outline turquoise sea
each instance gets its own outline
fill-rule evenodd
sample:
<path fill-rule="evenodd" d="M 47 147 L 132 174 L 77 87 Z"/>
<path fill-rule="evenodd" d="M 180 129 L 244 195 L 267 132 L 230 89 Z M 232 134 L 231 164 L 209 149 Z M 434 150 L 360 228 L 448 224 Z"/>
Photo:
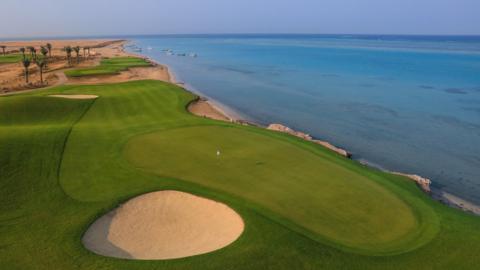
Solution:
<path fill-rule="evenodd" d="M 222 104 L 242 117 L 261 124 L 281 123 L 342 147 L 353 153 L 353 158 L 384 169 L 417 174 L 432 179 L 435 188 L 443 190 L 476 203 L 480 204 L 480 37 L 327 35 L 176 35 L 166 36 L 130 37 L 132 43 L 141 48 L 143 54 L 171 67 L 178 80 L 186 83 L 188 87 Z"/>

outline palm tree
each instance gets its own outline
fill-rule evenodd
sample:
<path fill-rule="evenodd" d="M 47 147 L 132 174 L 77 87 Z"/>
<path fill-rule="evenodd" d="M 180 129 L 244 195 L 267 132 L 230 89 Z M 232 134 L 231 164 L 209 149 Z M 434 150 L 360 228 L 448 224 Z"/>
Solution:
<path fill-rule="evenodd" d="M 33 60 L 34 54 L 34 52 L 36 52 L 35 48 L 33 46 L 29 46 L 26 48 L 30 51 L 30 55 Z"/>
<path fill-rule="evenodd" d="M 30 52 L 31 56 L 31 58 L 34 60 L 32 61 L 36 61 L 37 56 L 36 54 L 36 50 L 33 46 L 29 46 L 28 48 Z"/>
<path fill-rule="evenodd" d="M 46 57 L 49 52 L 49 51 L 46 47 L 42 46 L 41 47 L 40 51 L 43 56 L 43 59 L 42 59 L 45 65 L 46 68 L 47 64 Z"/>
<path fill-rule="evenodd" d="M 29 73 L 29 67 L 31 63 L 30 59 L 26 58 L 25 57 L 22 61 L 23 65 L 25 69 L 25 77 L 27 85 L 29 83 L 28 79 Z"/>
<path fill-rule="evenodd" d="M 22 47 L 18 50 L 22 53 L 23 59 L 25 59 L 25 49 L 26 48 Z"/>
<path fill-rule="evenodd" d="M 44 57 L 42 58 L 40 58 L 35 62 L 39 69 L 40 75 L 40 79 L 42 86 L 43 84 L 43 73 L 44 69 L 46 66 L 46 61 Z"/>
<path fill-rule="evenodd" d="M 83 56 L 85 59 L 86 55 L 86 51 L 87 47 L 83 47 Z"/>
<path fill-rule="evenodd" d="M 0 45 L 1 50 L 2 49 L 4 57 L 6 55 L 5 51 L 6 47 L 5 45 Z"/>
<path fill-rule="evenodd" d="M 47 43 L 46 45 L 46 49 L 47 48 L 49 53 L 49 57 L 51 57 L 52 47 L 53 46 L 49 43 Z"/>
<path fill-rule="evenodd" d="M 79 59 L 80 47 L 78 46 L 74 47 L 73 50 L 74 50 L 76 54 L 77 64 L 79 63 Z"/>
<path fill-rule="evenodd" d="M 71 58 L 72 48 L 70 46 L 66 46 L 64 49 L 67 55 L 68 66 L 69 65 L 71 65 Z"/>

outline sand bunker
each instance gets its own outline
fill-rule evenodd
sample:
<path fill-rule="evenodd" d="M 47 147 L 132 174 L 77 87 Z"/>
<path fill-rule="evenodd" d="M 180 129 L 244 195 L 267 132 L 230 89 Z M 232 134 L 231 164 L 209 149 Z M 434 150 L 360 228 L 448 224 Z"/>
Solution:
<path fill-rule="evenodd" d="M 63 98 L 72 99 L 95 99 L 99 97 L 96 95 L 48 95 L 51 97 Z"/>
<path fill-rule="evenodd" d="M 242 218 L 234 211 L 224 204 L 182 192 L 174 191 L 160 191 L 142 195 L 132 199 L 98 219 L 89 228 L 83 237 L 82 242 L 86 248 L 98 254 L 111 257 L 134 259 L 149 259 L 154 260 L 180 258 L 206 253 L 225 247 L 237 239 L 243 231 L 244 225 Z"/>

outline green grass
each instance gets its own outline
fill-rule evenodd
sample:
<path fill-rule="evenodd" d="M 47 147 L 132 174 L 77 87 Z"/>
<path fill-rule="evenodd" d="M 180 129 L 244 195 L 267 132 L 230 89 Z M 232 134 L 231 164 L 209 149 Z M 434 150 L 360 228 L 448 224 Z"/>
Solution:
<path fill-rule="evenodd" d="M 319 239 L 326 238 L 340 247 L 345 246 L 368 254 L 375 253 L 403 252 L 430 240 L 438 226 L 435 214 L 421 202 L 415 203 L 423 207 L 419 219 L 409 205 L 415 202 L 406 202 L 379 183 L 345 166 L 342 166 L 314 149 L 304 149 L 285 140 L 273 139 L 270 135 L 244 129 L 214 126 L 180 128 L 147 134 L 132 139 L 126 147 L 126 158 L 139 168 L 162 176 L 178 178 L 210 187 L 239 197 L 257 205 L 260 212 L 262 207 L 273 214 L 268 215 L 280 222 L 284 218 L 310 231 L 309 235 Z M 217 148 L 223 152 L 220 157 L 215 156 Z M 428 219 L 432 223 L 424 224 L 420 222 Z"/>
<path fill-rule="evenodd" d="M 114 57 L 116 58 L 104 59 L 102 60 L 99 66 L 93 67 L 92 68 L 76 69 L 66 71 L 65 74 L 70 77 L 96 76 L 99 75 L 113 75 L 132 67 L 139 67 L 150 66 L 151 64 L 144 59 L 140 58 L 132 57 Z"/>
<path fill-rule="evenodd" d="M 20 62 L 22 59 L 22 55 L 20 54 L 7 54 L 4 56 L 0 51 L 0 64 L 4 64 Z"/>
<path fill-rule="evenodd" d="M 437 203 L 425 195 L 409 180 L 370 169 L 336 155 L 319 146 L 287 135 L 256 128 L 235 125 L 192 116 L 185 111 L 185 105 L 195 97 L 176 86 L 156 81 L 141 81 L 99 86 L 65 86 L 34 93 L 0 98 L 0 263 L 4 269 L 477 269 L 480 262 L 480 218 L 465 214 Z M 129 198 L 152 190 L 175 189 L 222 201 L 236 210 L 244 219 L 246 227 L 241 237 L 230 246 L 212 253 L 183 259 L 163 261 L 129 261 L 98 256 L 84 249 L 79 239 L 92 221 Z M 71 100 L 47 97 L 52 94 L 99 94 L 97 100 Z M 214 155 L 217 149 L 221 149 L 221 157 Z"/>

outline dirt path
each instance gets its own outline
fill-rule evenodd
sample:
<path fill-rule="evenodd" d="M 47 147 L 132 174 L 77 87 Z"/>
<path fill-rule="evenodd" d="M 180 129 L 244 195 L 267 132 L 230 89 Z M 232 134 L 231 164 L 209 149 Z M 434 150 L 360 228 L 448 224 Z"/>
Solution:
<path fill-rule="evenodd" d="M 68 81 L 68 79 L 64 72 L 65 71 L 58 71 L 54 73 L 57 78 L 58 79 L 55 85 L 51 86 L 52 87 L 63 85 L 67 83 Z"/>

